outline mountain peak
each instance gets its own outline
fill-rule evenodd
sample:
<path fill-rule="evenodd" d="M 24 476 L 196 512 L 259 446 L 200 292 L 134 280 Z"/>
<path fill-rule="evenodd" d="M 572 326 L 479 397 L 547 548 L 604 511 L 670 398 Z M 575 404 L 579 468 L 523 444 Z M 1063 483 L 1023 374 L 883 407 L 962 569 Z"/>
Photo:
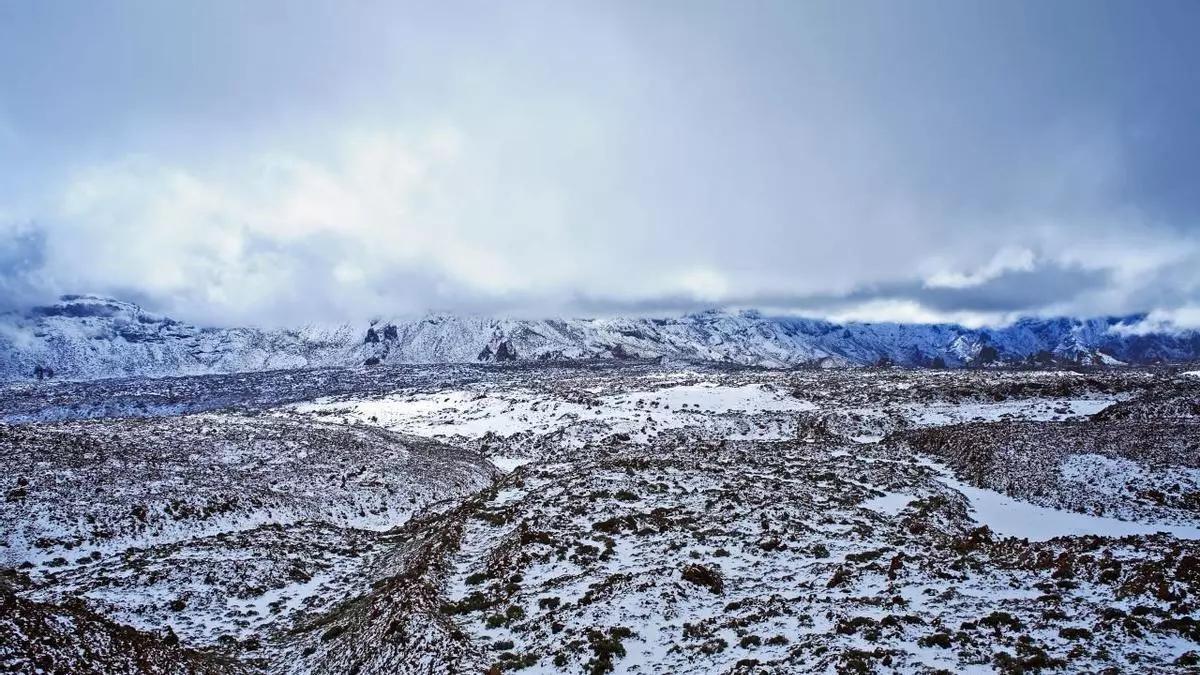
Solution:
<path fill-rule="evenodd" d="M 58 301 L 53 304 L 33 307 L 30 313 L 35 316 L 49 317 L 54 316 L 77 317 L 110 317 L 122 314 L 137 315 L 143 313 L 142 308 L 136 304 L 101 295 L 87 294 L 66 294 L 59 297 Z"/>

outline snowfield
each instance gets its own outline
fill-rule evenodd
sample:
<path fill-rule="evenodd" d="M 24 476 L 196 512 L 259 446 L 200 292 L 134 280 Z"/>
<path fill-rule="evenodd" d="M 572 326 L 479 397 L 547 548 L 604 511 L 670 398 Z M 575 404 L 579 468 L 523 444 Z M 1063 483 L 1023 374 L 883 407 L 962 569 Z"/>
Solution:
<path fill-rule="evenodd" d="M 1044 421 L 1086 417 L 1098 413 L 1116 402 L 1116 398 L 1101 399 L 1044 399 L 966 404 L 938 404 L 907 407 L 902 413 L 914 426 L 924 427 L 943 426 L 968 422 L 988 422 L 1006 419 L 1016 419 Z"/>
<path fill-rule="evenodd" d="M 506 437 L 527 432 L 542 434 L 560 432 L 583 423 L 601 427 L 609 433 L 624 434 L 643 444 L 662 432 L 703 424 L 730 414 L 741 416 L 756 413 L 811 411 L 817 407 L 767 385 L 722 386 L 708 381 L 618 394 L 596 395 L 591 392 L 569 392 L 561 398 L 550 398 L 536 391 L 498 391 L 475 390 L 394 396 L 379 399 L 313 402 L 295 405 L 293 410 L 326 419 L 339 418 L 375 424 L 391 430 L 423 436 L 477 439 L 490 435 Z M 787 437 L 783 430 L 771 429 L 756 436 L 765 440 Z M 587 439 L 575 436 L 568 443 L 579 448 Z"/>
<path fill-rule="evenodd" d="M 1090 535 L 1117 538 L 1134 535 L 1148 535 L 1163 532 L 1181 539 L 1200 539 L 1200 521 L 1194 526 L 1185 526 L 1128 521 L 1045 507 L 1015 499 L 992 490 L 975 487 L 955 479 L 947 469 L 931 462 L 927 464 L 939 474 L 937 480 L 967 498 L 971 517 L 997 534 L 1038 541 L 1061 537 Z M 1064 467 L 1064 478 L 1077 481 L 1082 477 L 1079 473 L 1080 466 L 1077 462 L 1069 468 Z M 1133 463 L 1133 472 L 1141 469 Z"/>
<path fill-rule="evenodd" d="M 230 376 L 0 386 L 0 450 L 6 458 L 5 499 L 0 505 L 0 670 L 33 673 L 57 663 L 66 672 L 345 673 L 533 672 L 537 673 L 820 672 L 1189 672 L 1200 662 L 1200 379 L 1161 369 L 926 371 L 887 368 L 779 371 L 693 364 L 679 367 L 634 362 L 578 365 L 417 366 L 289 371 Z"/>

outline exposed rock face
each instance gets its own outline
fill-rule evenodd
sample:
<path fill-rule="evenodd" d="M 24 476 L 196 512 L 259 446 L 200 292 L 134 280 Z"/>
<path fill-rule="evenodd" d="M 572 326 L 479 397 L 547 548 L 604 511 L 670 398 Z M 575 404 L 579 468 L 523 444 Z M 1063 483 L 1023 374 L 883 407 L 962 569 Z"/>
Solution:
<path fill-rule="evenodd" d="M 495 361 L 499 362 L 514 361 L 519 358 L 516 350 L 509 341 L 505 340 L 500 343 L 495 354 Z"/>

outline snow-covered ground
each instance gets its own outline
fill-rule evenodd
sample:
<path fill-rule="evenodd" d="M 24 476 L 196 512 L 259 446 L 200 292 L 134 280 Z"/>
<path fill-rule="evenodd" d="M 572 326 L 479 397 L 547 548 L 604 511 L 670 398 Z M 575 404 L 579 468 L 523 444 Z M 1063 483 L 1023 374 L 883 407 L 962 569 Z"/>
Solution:
<path fill-rule="evenodd" d="M 942 426 L 967 422 L 987 422 L 1007 419 L 1041 421 L 1076 419 L 1092 415 L 1112 405 L 1120 399 L 1116 397 L 1103 398 L 1067 399 L 1032 399 L 982 403 L 941 403 L 907 406 L 902 409 L 902 413 L 914 426 L 922 427 Z"/>
<path fill-rule="evenodd" d="M 812 411 L 817 406 L 770 385 L 727 386 L 709 382 L 700 383 L 592 396 L 560 396 L 537 391 L 485 388 L 389 396 L 373 399 L 325 401 L 297 404 L 293 410 L 325 419 L 343 419 L 382 426 L 391 430 L 425 436 L 479 438 L 489 435 L 506 437 L 521 433 L 551 434 L 579 424 L 603 428 L 607 434 L 628 434 L 634 441 L 645 442 L 664 431 L 705 424 L 730 413 L 748 414 Z M 763 439 L 787 437 L 778 428 L 750 432 Z M 578 447 L 588 440 L 582 436 L 568 441 Z"/>
<path fill-rule="evenodd" d="M 156 645 L 168 629 L 185 644 L 273 673 L 541 672 L 1030 672 L 1043 669 L 1177 672 L 1200 662 L 1200 614 L 1187 601 L 1200 595 L 1200 464 L 1194 383 L 1164 371 L 772 371 L 637 365 L 624 367 L 407 370 L 392 378 L 367 369 L 50 387 L 53 414 L 42 414 L 28 390 L 0 397 L 0 441 L 13 470 L 0 511 L 4 559 L 23 570 L 0 576 L 24 602 L 12 612 L 88 610 L 139 629 L 138 638 Z"/>
<path fill-rule="evenodd" d="M 993 490 L 975 487 L 955 478 L 947 467 L 924 459 L 922 464 L 934 470 L 939 481 L 965 496 L 970 503 L 970 517 L 998 534 L 1038 541 L 1061 537 L 1092 535 L 1104 537 L 1122 537 L 1132 535 L 1148 535 L 1163 532 L 1181 539 L 1200 539 L 1200 519 L 1196 525 L 1186 526 L 1148 522 L 1137 522 L 1049 508 L 1012 498 Z M 1104 464 L 1110 468 L 1124 464 L 1126 470 L 1138 472 L 1140 467 L 1137 463 L 1108 461 Z M 1079 471 L 1082 467 L 1078 463 L 1065 470 L 1074 479 L 1081 477 Z"/>

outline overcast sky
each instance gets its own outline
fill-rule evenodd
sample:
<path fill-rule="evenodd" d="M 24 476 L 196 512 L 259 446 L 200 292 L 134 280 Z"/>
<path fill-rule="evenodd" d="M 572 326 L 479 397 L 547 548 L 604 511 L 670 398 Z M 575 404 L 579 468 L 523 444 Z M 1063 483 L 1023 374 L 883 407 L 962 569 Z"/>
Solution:
<path fill-rule="evenodd" d="M 108 293 L 187 320 L 215 324 L 283 324 L 445 311 L 515 315 L 673 314 L 708 307 L 747 307 L 859 320 L 998 322 L 1023 314 L 1099 315 L 1151 310 L 1158 319 L 1200 324 L 1200 2 L 968 2 L 483 2 L 479 3 L 11 0 L 0 3 L 0 297 L 9 307 L 72 292 Z"/>

